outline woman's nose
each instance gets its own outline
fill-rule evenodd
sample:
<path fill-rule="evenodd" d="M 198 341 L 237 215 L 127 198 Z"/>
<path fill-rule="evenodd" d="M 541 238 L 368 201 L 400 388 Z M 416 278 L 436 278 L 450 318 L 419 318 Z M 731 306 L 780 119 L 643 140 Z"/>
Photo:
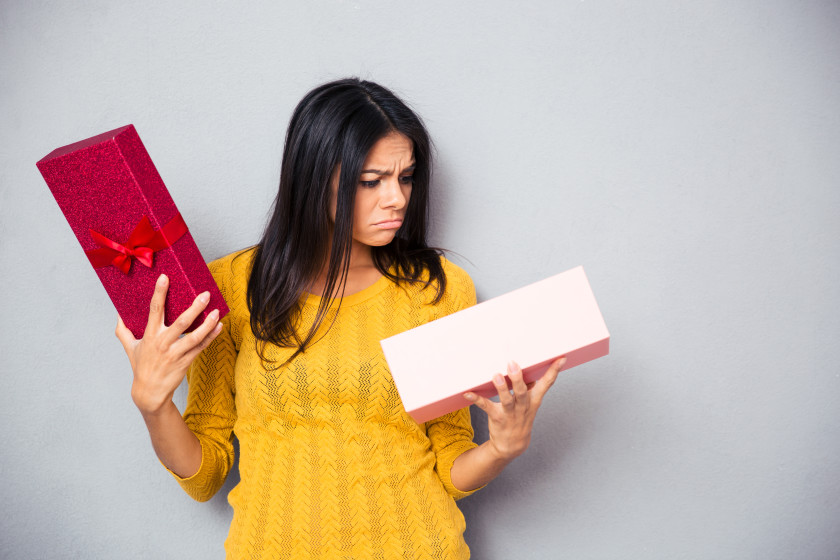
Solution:
<path fill-rule="evenodd" d="M 390 179 L 384 180 L 382 184 L 382 196 L 380 200 L 380 203 L 383 208 L 393 208 L 398 210 L 403 208 L 406 202 L 406 198 L 403 192 L 398 179 Z"/>

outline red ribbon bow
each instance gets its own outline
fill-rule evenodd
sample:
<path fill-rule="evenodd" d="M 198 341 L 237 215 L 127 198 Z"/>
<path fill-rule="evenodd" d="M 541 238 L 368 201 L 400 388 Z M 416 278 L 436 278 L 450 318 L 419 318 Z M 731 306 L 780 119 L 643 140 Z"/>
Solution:
<path fill-rule="evenodd" d="M 179 213 L 158 231 L 154 230 L 148 217 L 144 215 L 124 244 L 118 243 L 93 230 L 89 230 L 92 238 L 102 247 L 84 252 L 95 269 L 102 268 L 113 265 L 126 275 L 130 270 L 132 259 L 136 259 L 149 268 L 153 267 L 153 257 L 154 253 L 171 246 L 189 230 Z"/>

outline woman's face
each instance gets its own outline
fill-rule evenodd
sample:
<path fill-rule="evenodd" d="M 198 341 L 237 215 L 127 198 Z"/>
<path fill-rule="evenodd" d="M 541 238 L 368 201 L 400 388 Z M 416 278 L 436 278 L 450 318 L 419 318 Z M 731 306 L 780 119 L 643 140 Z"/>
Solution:
<path fill-rule="evenodd" d="M 353 251 L 368 251 L 371 246 L 382 246 L 391 242 L 402 224 L 411 194 L 414 169 L 415 165 L 412 142 L 401 133 L 393 132 L 377 141 L 370 150 L 362 168 L 355 196 L 353 223 Z M 334 224 L 336 214 L 338 183 L 338 170 L 333 174 L 330 208 L 330 215 Z"/>

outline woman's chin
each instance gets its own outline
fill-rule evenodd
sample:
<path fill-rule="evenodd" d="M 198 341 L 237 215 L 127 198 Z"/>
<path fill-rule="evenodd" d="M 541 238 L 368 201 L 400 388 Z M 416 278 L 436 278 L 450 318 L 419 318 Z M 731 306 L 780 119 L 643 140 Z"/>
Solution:
<path fill-rule="evenodd" d="M 387 245 L 393 241 L 396 236 L 397 229 L 380 232 L 374 235 L 369 236 L 362 240 L 356 240 L 363 244 L 372 247 L 379 247 Z"/>

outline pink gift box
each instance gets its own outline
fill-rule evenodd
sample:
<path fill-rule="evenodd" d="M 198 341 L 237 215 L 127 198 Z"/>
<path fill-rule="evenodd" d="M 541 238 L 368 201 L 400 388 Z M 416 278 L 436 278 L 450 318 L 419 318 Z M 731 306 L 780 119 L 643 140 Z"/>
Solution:
<path fill-rule="evenodd" d="M 37 166 L 105 289 L 126 325 L 138 339 L 142 337 L 148 320 L 149 306 L 157 278 L 164 273 L 170 280 L 165 309 L 165 324 L 169 325 L 190 305 L 199 293 L 209 290 L 211 298 L 207 307 L 187 330 L 195 329 L 213 309 L 219 309 L 221 318 L 228 312 L 228 308 L 189 231 L 133 126 L 129 125 L 56 149 L 38 162 Z"/>
<path fill-rule="evenodd" d="M 609 334 L 583 268 L 579 266 L 570 270 L 381 341 L 381 345 L 406 410 L 418 424 L 472 404 L 462 397 L 467 390 L 489 398 L 498 394 L 491 380 L 496 373 L 506 374 L 508 361 L 515 361 L 523 370 L 526 383 L 535 381 L 543 376 L 552 362 L 562 356 L 566 356 L 565 370 L 609 353 Z"/>

